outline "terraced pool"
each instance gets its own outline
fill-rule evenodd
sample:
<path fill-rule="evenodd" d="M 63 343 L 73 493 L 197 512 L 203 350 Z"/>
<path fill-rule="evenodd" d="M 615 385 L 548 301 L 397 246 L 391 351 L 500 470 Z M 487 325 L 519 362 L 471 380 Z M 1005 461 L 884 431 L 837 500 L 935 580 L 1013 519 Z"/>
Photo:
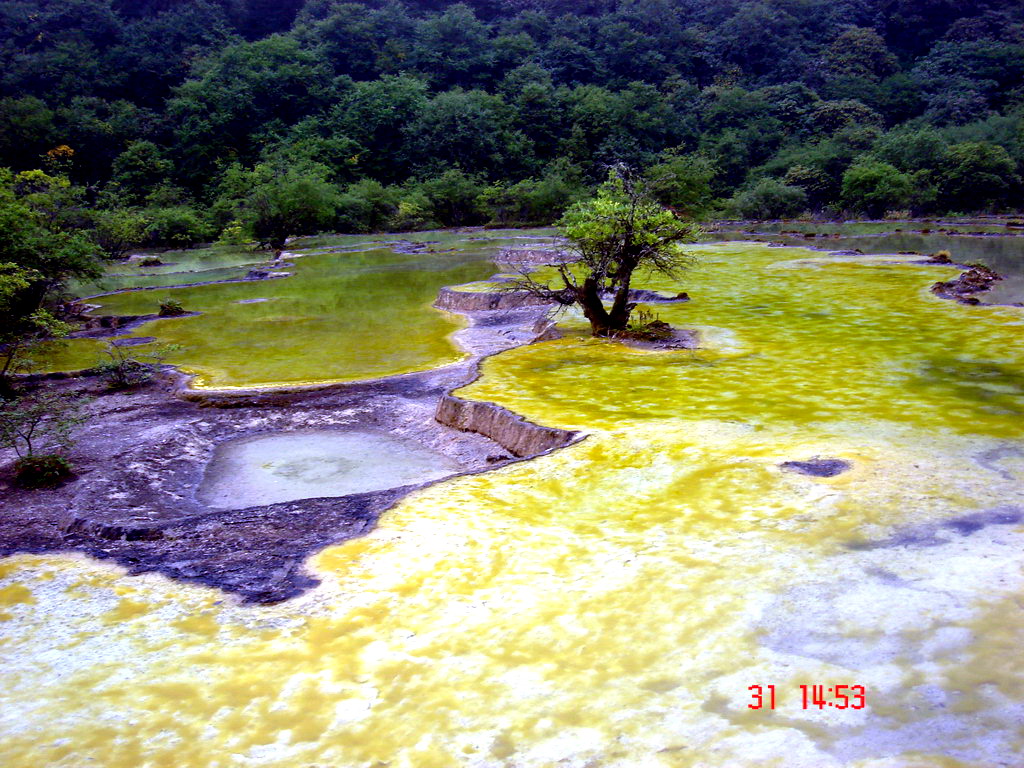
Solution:
<path fill-rule="evenodd" d="M 419 233 L 408 240 L 421 245 L 413 252 L 399 253 L 392 250 L 405 236 L 373 240 L 368 237 L 311 238 L 292 244 L 292 266 L 280 267 L 295 274 L 290 278 L 119 293 L 92 300 L 101 306 L 97 314 L 140 315 L 155 313 L 163 299 L 171 297 L 199 316 L 154 320 L 136 329 L 125 337 L 155 337 L 154 347 L 172 343 L 180 348 L 166 360 L 196 375 L 193 387 L 220 388 L 304 384 L 328 381 L 350 381 L 426 369 L 460 360 L 463 354 L 448 337 L 462 325 L 461 319 L 430 308 L 441 286 L 483 279 L 498 271 L 491 259 L 502 245 L 550 234 L 498 231 L 487 233 Z M 96 365 L 105 341 L 77 339 L 54 347 L 45 361 L 48 370 L 78 370 Z M 199 271 L 178 278 L 194 283 L 206 273 Z"/>
<path fill-rule="evenodd" d="M 324 550 L 309 563 L 324 583 L 304 597 L 273 607 L 249 608 L 218 593 L 69 557 L 20 555 L 0 562 L 0 651 L 6 671 L 0 747 L 8 765 L 437 766 L 781 766 L 878 768 L 1014 764 L 1024 752 L 1024 668 L 1017 652 L 1024 639 L 1022 548 L 1024 544 L 1024 310 L 1013 307 L 968 307 L 931 296 L 927 286 L 956 270 L 896 264 L 899 259 L 836 257 L 801 249 L 729 243 L 699 246 L 699 266 L 680 284 L 652 281 L 642 287 L 690 292 L 692 303 L 655 308 L 665 320 L 702 331 L 704 349 L 654 353 L 585 337 L 580 317 L 563 317 L 566 337 L 491 357 L 462 397 L 497 402 L 541 424 L 585 431 L 585 441 L 533 461 L 442 483 L 410 497 L 384 516 L 373 535 Z M 866 708 L 802 707 L 800 685 L 863 685 Z M 779 465 L 815 457 L 843 459 L 852 469 L 831 478 L 805 477 Z M 776 686 L 777 708 L 750 709 L 752 685 Z M 435 275 L 478 281 L 476 265 Z M 336 318 L 346 309 L 341 297 L 316 309 Z M 409 292 L 411 305 L 426 302 L 427 280 Z M 310 258 L 307 277 L 331 281 Z M 295 290 L 284 280 L 258 289 Z M 307 365 L 291 348 L 291 366 Z"/>

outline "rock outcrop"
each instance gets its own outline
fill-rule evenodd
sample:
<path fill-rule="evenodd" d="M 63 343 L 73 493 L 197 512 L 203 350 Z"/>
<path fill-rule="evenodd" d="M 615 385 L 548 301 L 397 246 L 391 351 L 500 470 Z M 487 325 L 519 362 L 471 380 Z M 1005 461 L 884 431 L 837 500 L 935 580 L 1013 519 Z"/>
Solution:
<path fill-rule="evenodd" d="M 435 417 L 438 422 L 464 432 L 473 432 L 487 437 L 500 445 L 516 457 L 537 456 L 568 445 L 578 439 L 578 433 L 534 424 L 514 412 L 492 403 L 476 401 L 468 401 L 451 394 L 445 394 L 440 400 L 437 407 Z"/>
<path fill-rule="evenodd" d="M 989 291 L 994 283 L 1003 279 L 999 274 L 982 265 L 971 265 L 969 269 L 953 280 L 935 283 L 931 289 L 933 293 L 943 298 L 955 300 L 965 304 L 976 305 L 981 303 L 975 294 Z"/>
<path fill-rule="evenodd" d="M 498 265 L 516 268 L 525 268 L 539 266 L 560 264 L 575 261 L 575 257 L 568 253 L 550 248 L 520 248 L 516 249 L 505 249 L 494 259 Z"/>
<path fill-rule="evenodd" d="M 848 471 L 852 465 L 846 460 L 816 457 L 808 460 L 799 461 L 795 460 L 783 462 L 779 465 L 782 469 L 813 477 L 833 477 Z"/>
<path fill-rule="evenodd" d="M 461 291 L 446 287 L 440 290 L 438 297 L 434 304 L 436 308 L 447 311 L 460 312 L 488 311 L 516 309 L 529 306 L 541 306 L 551 304 L 549 301 L 532 295 L 524 291 L 495 291 L 491 292 Z"/>

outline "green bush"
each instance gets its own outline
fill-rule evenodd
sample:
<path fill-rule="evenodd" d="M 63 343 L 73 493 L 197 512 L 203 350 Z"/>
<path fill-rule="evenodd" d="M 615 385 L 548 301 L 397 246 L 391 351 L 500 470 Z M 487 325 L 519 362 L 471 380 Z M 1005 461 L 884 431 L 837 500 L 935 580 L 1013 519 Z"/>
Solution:
<path fill-rule="evenodd" d="M 437 223 L 432 217 L 431 205 L 424 195 L 413 192 L 403 197 L 398 204 L 397 210 L 389 220 L 387 228 L 396 231 L 412 231 L 434 229 L 438 227 Z"/>
<path fill-rule="evenodd" d="M 570 206 L 585 196 L 585 187 L 558 176 L 549 175 L 539 180 L 530 179 L 511 185 L 496 183 L 486 188 L 477 199 L 477 207 L 488 215 L 488 226 L 545 226 L 557 221 Z"/>
<path fill-rule="evenodd" d="M 136 347 L 119 346 L 111 342 L 106 345 L 101 359 L 95 370 L 105 377 L 109 388 L 115 390 L 126 389 L 142 385 L 150 380 L 169 354 L 179 349 L 178 345 L 166 345 L 150 351 L 140 350 Z"/>
<path fill-rule="evenodd" d="M 440 222 L 443 227 L 454 227 L 481 224 L 485 222 L 485 215 L 479 206 L 478 199 L 486 187 L 477 176 L 468 175 L 459 169 L 451 169 L 411 187 L 409 191 L 420 193 L 429 201 L 432 211 L 432 217 Z"/>
<path fill-rule="evenodd" d="M 167 298 L 160 302 L 158 315 L 162 317 L 177 317 L 185 314 L 186 312 L 181 302 L 175 299 Z"/>
<path fill-rule="evenodd" d="M 911 178 L 894 167 L 886 163 L 869 161 L 856 164 L 844 172 L 842 186 L 842 204 L 852 210 L 876 218 L 880 217 L 888 211 L 905 208 L 913 197 L 914 189 Z"/>
<path fill-rule="evenodd" d="M 24 395 L 0 402 L 0 448 L 12 449 L 18 457 L 15 466 L 16 484 L 28 488 L 53 487 L 71 474 L 71 468 L 66 456 L 73 445 L 73 430 L 87 419 L 83 411 L 88 401 L 79 395 L 49 391 L 43 391 L 28 395 Z"/>
<path fill-rule="evenodd" d="M 223 245 L 240 246 L 251 242 L 251 239 L 246 231 L 243 223 L 239 219 L 234 219 L 224 226 L 216 242 L 217 245 Z"/>
<path fill-rule="evenodd" d="M 731 206 L 740 217 L 754 219 L 774 219 L 794 217 L 804 210 L 808 203 L 807 193 L 801 188 L 787 185 L 775 179 L 764 178 L 751 187 L 735 196 L 731 202 Z"/>
<path fill-rule="evenodd" d="M 672 327 L 661 319 L 655 312 L 642 307 L 635 310 L 630 317 L 626 330 L 617 335 L 626 338 L 630 338 L 642 341 L 666 341 L 672 338 L 673 334 Z"/>
<path fill-rule="evenodd" d="M 18 486 L 29 489 L 53 488 L 59 485 L 66 479 L 71 476 L 71 465 L 64 457 L 56 454 L 31 455 L 20 459 L 15 464 L 15 482 Z"/>
<path fill-rule="evenodd" d="M 392 225 L 391 220 L 398 215 L 400 206 L 399 198 L 400 193 L 397 187 L 386 187 L 379 182 L 369 179 L 365 179 L 348 186 L 339 198 L 335 226 L 339 231 L 358 233 L 375 232 L 390 228 L 403 229 L 413 229 L 420 228 L 415 223 L 410 226 Z M 429 205 L 423 198 L 424 204 Z"/>
<path fill-rule="evenodd" d="M 192 207 L 180 205 L 170 207 L 150 209 L 146 212 L 150 222 L 145 231 L 146 242 L 152 246 L 191 247 L 209 239 L 210 233 L 206 224 Z"/>

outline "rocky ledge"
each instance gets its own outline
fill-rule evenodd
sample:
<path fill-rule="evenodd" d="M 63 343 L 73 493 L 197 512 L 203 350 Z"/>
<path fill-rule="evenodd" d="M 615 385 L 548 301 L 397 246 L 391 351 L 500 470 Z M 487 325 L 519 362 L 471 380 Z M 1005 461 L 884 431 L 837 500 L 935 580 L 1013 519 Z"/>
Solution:
<path fill-rule="evenodd" d="M 511 287 L 505 290 L 487 291 L 468 291 L 447 287 L 442 288 L 434 304 L 436 308 L 447 311 L 463 313 L 486 312 L 515 309 L 526 307 L 556 307 L 554 302 Z M 690 301 L 689 295 L 684 292 L 668 296 L 654 291 L 643 289 L 630 289 L 629 300 L 635 303 L 678 303 Z M 613 296 L 609 293 L 604 296 L 610 300 Z"/>
<path fill-rule="evenodd" d="M 464 432 L 471 432 L 483 435 L 497 443 L 516 457 L 535 457 L 565 446 L 578 440 L 578 433 L 536 425 L 517 414 L 493 403 L 476 401 L 468 401 L 451 394 L 446 394 L 440 399 L 434 416 L 438 422 Z"/>
<path fill-rule="evenodd" d="M 576 257 L 569 253 L 552 246 L 538 246 L 526 248 L 511 248 L 503 250 L 494 260 L 500 266 L 520 270 L 539 266 L 563 264 L 575 261 Z"/>
<path fill-rule="evenodd" d="M 989 268 L 982 265 L 970 265 L 966 270 L 953 280 L 935 283 L 930 290 L 942 298 L 954 300 L 964 304 L 977 305 L 981 303 L 976 294 L 987 292 L 991 289 L 994 283 L 1004 278 Z"/>
<path fill-rule="evenodd" d="M 523 291 L 462 291 L 447 287 L 442 288 L 434 304 L 436 308 L 447 311 L 463 313 L 474 312 L 485 312 L 514 309 L 525 307 L 550 306 L 550 302 Z"/>

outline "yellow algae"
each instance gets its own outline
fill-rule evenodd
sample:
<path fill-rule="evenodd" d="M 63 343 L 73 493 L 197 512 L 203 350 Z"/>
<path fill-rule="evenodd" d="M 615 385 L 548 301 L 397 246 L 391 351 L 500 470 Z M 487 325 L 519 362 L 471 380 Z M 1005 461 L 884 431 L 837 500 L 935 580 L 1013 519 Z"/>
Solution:
<path fill-rule="evenodd" d="M 11 606 L 21 604 L 31 604 L 35 602 L 35 598 L 30 590 L 21 584 L 13 584 L 0 589 L 0 605 Z"/>
<path fill-rule="evenodd" d="M 217 633 L 220 628 L 214 616 L 207 613 L 192 615 L 173 622 L 173 625 L 177 628 L 187 632 L 204 635 L 213 635 Z"/>
<path fill-rule="evenodd" d="M 126 582 L 117 571 L 68 557 L 13 558 L 1 564 L 0 589 L 21 586 L 38 602 L 33 617 L 15 616 L 2 627 L 4 664 L 20 668 L 4 699 L 16 720 L 0 720 L 0 753 L 11 766 L 269 765 L 276 766 L 779 766 L 891 768 L 989 765 L 1023 753 L 1017 715 L 1024 696 L 1018 653 L 1024 630 L 1017 601 L 1024 584 L 1018 555 L 1024 534 L 1011 520 L 962 530 L 944 524 L 955 516 L 1024 503 L 1019 463 L 1010 458 L 987 470 L 977 458 L 996 447 L 1020 446 L 1024 372 L 1020 309 L 967 308 L 929 295 L 926 285 L 950 270 L 827 259 L 811 268 L 793 263 L 818 257 L 805 250 L 729 244 L 701 248 L 702 264 L 682 285 L 654 281 L 642 287 L 689 290 L 693 303 L 651 306 L 673 325 L 709 329 L 701 351 L 649 352 L 584 337 L 571 317 L 568 338 L 509 351 L 486 361 L 481 378 L 459 395 L 498 402 L 542 424 L 584 430 L 586 440 L 545 457 L 430 487 L 402 501 L 368 537 L 325 549 L 306 564 L 323 582 L 309 595 L 278 606 L 252 608 L 203 588 L 156 579 Z M 869 690 L 865 710 L 802 709 L 800 684 L 861 684 Z M 853 468 L 832 479 L 782 472 L 780 462 L 817 456 L 844 458 Z M 775 711 L 748 709 L 752 684 L 776 684 L 780 703 Z"/>
<path fill-rule="evenodd" d="M 117 607 L 106 615 L 106 621 L 109 623 L 118 623 L 141 616 L 145 615 L 152 610 L 152 605 L 146 602 L 133 600 L 125 598 L 119 601 Z"/>

